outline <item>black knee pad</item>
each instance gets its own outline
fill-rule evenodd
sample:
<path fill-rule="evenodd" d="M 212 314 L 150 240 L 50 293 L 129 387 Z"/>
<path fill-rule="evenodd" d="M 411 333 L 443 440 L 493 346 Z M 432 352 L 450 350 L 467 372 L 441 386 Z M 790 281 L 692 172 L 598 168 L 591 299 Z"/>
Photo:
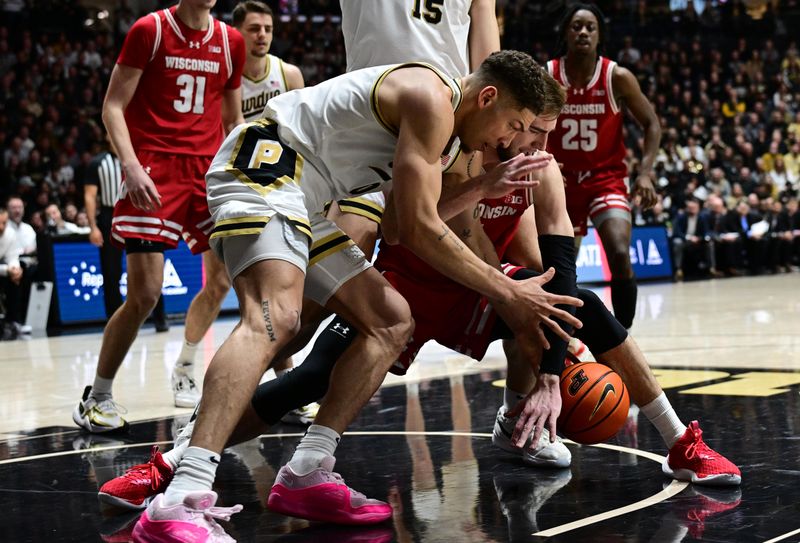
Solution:
<path fill-rule="evenodd" d="M 599 297 L 590 290 L 578 289 L 578 298 L 584 302 L 583 306 L 578 309 L 576 315 L 583 324 L 582 328 L 575 331 L 575 336 L 585 344 L 595 356 L 606 352 L 622 344 L 628 336 L 627 331 L 611 313 Z"/>
<path fill-rule="evenodd" d="M 136 238 L 125 238 L 125 250 L 128 254 L 139 253 L 163 253 L 170 248 L 166 243 Z"/>

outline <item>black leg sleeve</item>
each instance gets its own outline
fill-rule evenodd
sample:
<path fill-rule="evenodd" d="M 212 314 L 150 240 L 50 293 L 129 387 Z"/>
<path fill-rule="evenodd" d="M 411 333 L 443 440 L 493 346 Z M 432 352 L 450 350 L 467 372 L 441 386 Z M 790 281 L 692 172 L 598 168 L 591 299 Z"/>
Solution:
<path fill-rule="evenodd" d="M 356 337 L 358 331 L 348 323 L 339 317 L 335 317 L 333 321 L 322 331 L 309 354 L 302 364 L 279 377 L 258 386 L 251 401 L 251 405 L 262 420 L 269 425 L 276 424 L 288 412 L 319 400 L 327 393 L 330 375 L 336 362 Z"/>
<path fill-rule="evenodd" d="M 575 336 L 583 342 L 595 356 L 602 354 L 622 344 L 628 336 L 627 330 L 614 317 L 602 301 L 593 292 L 586 289 L 578 289 L 578 296 L 585 304 L 577 310 L 576 315 L 585 326 L 575 331 Z"/>
<path fill-rule="evenodd" d="M 631 327 L 635 314 L 637 298 L 637 286 L 635 278 L 611 280 L 611 295 L 614 314 L 621 325 L 627 329 Z"/>

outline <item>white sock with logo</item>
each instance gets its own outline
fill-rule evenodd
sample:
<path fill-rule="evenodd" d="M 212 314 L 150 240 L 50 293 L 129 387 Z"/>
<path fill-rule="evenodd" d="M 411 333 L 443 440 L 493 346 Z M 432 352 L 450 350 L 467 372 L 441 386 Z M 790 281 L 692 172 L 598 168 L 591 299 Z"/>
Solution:
<path fill-rule="evenodd" d="M 209 450 L 198 447 L 188 447 L 180 461 L 174 477 L 167 489 L 163 498 L 165 507 L 182 503 L 185 496 L 192 492 L 211 490 L 220 460 L 220 455 Z"/>
<path fill-rule="evenodd" d="M 641 407 L 641 411 L 656 428 L 669 449 L 673 446 L 684 433 L 687 427 L 681 422 L 663 391 L 659 396 L 649 403 Z"/>
<path fill-rule="evenodd" d="M 186 340 L 185 339 L 175 365 L 175 371 L 189 376 L 190 377 L 194 377 L 194 364 L 199 343 L 192 343 Z"/>
<path fill-rule="evenodd" d="M 341 437 L 337 432 L 330 428 L 320 425 L 312 424 L 298 445 L 292 458 L 288 464 L 294 473 L 301 476 L 309 473 L 320 466 L 322 461 L 329 456 L 333 456 L 337 447 Z"/>

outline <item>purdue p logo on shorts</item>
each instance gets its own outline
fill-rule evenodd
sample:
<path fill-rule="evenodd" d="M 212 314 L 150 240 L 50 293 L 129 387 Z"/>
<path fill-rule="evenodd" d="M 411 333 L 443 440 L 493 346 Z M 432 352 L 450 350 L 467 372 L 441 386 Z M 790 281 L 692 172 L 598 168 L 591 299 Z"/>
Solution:
<path fill-rule="evenodd" d="M 226 166 L 226 170 L 252 189 L 265 196 L 270 192 L 288 183 L 298 184 L 302 174 L 303 158 L 281 141 L 278 135 L 277 125 L 267 120 L 262 120 L 250 124 L 241 132 L 231 155 L 231 159 Z"/>

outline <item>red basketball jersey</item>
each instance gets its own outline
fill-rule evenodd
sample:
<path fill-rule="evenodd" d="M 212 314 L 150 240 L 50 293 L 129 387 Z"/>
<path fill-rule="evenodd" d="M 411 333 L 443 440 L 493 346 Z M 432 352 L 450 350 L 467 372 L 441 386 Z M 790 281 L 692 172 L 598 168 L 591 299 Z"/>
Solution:
<path fill-rule="evenodd" d="M 521 216 L 532 203 L 531 191 L 527 189 L 519 189 L 501 198 L 482 200 L 478 205 L 481 222 L 487 235 L 492 242 L 501 262 L 505 253 L 518 228 Z M 382 245 L 375 263 L 376 268 L 382 271 L 393 271 L 399 274 L 410 277 L 421 283 L 462 288 L 459 284 L 441 274 L 405 247 L 398 245 L 392 246 Z"/>
<path fill-rule="evenodd" d="M 599 170 L 618 169 L 625 175 L 626 169 L 624 162 L 626 151 L 622 136 L 623 121 L 622 114 L 614 98 L 612 84 L 612 75 L 616 62 L 600 56 L 592 78 L 586 87 L 578 88 L 570 86 L 565 69 L 565 57 L 548 61 L 547 67 L 550 74 L 560 83 L 567 88 L 567 100 L 556 127 L 549 137 L 548 144 L 548 151 L 553 154 L 558 162 L 564 164 L 564 170 L 574 172 L 590 172 Z"/>
<path fill-rule="evenodd" d="M 174 7 L 151 13 L 137 20 L 126 37 L 117 63 L 143 70 L 138 86 L 125 111 L 125 117 L 134 149 L 168 153 L 208 156 L 215 155 L 224 137 L 221 113 L 224 90 L 239 88 L 245 60 L 244 41 L 238 31 L 209 16 L 208 30 L 193 30 L 177 18 Z"/>

